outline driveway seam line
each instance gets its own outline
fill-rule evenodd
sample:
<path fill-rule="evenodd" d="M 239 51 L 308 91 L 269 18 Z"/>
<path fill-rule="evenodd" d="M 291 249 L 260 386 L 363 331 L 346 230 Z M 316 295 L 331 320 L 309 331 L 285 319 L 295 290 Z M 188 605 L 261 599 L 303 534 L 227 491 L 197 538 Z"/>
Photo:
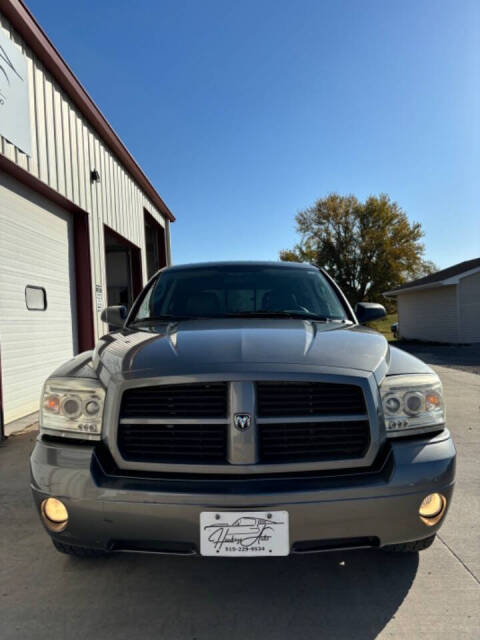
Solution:
<path fill-rule="evenodd" d="M 465 563 L 455 552 L 445 541 L 438 533 L 437 535 L 438 537 L 441 542 L 465 569 L 473 578 L 478 585 L 480 586 L 480 581 L 478 577 L 473 573 Z"/>

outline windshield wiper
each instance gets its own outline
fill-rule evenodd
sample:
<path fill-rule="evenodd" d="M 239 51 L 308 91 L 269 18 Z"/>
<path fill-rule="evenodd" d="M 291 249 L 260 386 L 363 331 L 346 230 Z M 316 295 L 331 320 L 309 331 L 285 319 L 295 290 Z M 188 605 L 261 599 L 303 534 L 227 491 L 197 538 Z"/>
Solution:
<path fill-rule="evenodd" d="M 195 319 L 195 316 L 185 316 L 169 314 L 164 315 L 152 316 L 145 318 L 137 319 L 129 322 L 129 326 L 139 324 L 147 324 L 153 322 L 172 322 L 184 320 L 189 319 Z"/>
<path fill-rule="evenodd" d="M 129 326 L 140 324 L 147 324 L 155 322 L 174 322 L 188 320 L 219 319 L 226 318 L 280 318 L 303 319 L 324 322 L 345 322 L 347 319 L 335 318 L 318 314 L 292 310 L 290 311 L 263 311 L 253 311 L 235 312 L 223 314 L 218 314 L 210 316 L 204 315 L 179 315 L 167 314 L 134 320 L 129 323 Z"/>
<path fill-rule="evenodd" d="M 326 316 L 307 312 L 291 310 L 293 311 L 252 311 L 238 312 L 226 314 L 229 317 L 248 318 L 246 317 L 273 318 L 282 318 L 305 319 L 327 322 L 337 319 Z"/>

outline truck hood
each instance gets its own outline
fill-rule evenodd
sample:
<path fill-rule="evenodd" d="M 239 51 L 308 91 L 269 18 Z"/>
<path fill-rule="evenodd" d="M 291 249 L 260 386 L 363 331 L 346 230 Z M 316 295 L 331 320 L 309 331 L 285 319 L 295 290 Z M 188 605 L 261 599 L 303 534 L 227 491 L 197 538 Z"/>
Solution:
<path fill-rule="evenodd" d="M 98 343 L 93 356 L 93 366 L 107 369 L 111 376 L 121 375 L 125 377 L 147 377 L 202 374 L 230 374 L 236 371 L 254 369 L 281 372 L 283 367 L 293 367 L 299 372 L 304 367 L 308 372 L 329 367 L 370 372 L 382 371 L 382 378 L 389 365 L 389 345 L 381 334 L 362 327 L 329 322 L 325 323 L 291 319 L 206 319 L 202 320 L 191 320 L 145 327 L 138 331 L 122 330 L 104 336 Z"/>

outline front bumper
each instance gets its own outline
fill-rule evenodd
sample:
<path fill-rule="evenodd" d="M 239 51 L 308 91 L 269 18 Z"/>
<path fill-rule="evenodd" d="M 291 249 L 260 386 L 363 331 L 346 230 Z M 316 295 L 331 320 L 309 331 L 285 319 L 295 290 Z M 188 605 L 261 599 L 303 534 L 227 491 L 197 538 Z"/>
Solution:
<path fill-rule="evenodd" d="M 432 438 L 390 442 L 391 451 L 383 467 L 375 472 L 344 476 L 265 479 L 182 479 L 167 477 L 124 477 L 106 470 L 99 463 L 93 446 L 51 442 L 39 437 L 31 457 L 31 486 L 38 511 L 44 498 L 53 496 L 63 500 L 69 512 L 69 524 L 63 532 L 49 534 L 64 543 L 101 549 L 193 553 L 199 550 L 199 524 L 201 511 L 246 511 L 285 510 L 289 512 L 291 550 L 295 551 L 358 546 L 382 546 L 426 538 L 438 530 L 444 520 L 431 527 L 424 524 L 418 516 L 419 504 L 428 493 L 439 492 L 447 498 L 447 511 L 452 497 L 455 473 L 455 449 L 447 429 Z"/>

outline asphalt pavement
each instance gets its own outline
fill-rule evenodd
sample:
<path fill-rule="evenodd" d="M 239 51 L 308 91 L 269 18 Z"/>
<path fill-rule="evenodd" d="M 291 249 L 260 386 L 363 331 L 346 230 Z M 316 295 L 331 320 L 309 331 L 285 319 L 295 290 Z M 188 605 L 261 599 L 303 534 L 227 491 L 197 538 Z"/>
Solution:
<path fill-rule="evenodd" d="M 329 640 L 414 639 L 480 640 L 480 375 L 442 367 L 435 367 L 443 380 L 447 401 L 449 425 L 454 435 L 458 453 L 457 485 L 448 518 L 432 548 L 421 553 L 404 556 L 371 551 L 359 551 L 266 559 L 214 559 L 121 554 L 98 560 L 81 560 L 56 553 L 37 519 L 30 494 L 27 461 L 36 435 L 34 431 L 10 437 L 0 448 L 0 640 L 66 640 L 135 640 L 139 638 L 162 640 L 270 640 L 325 639 Z"/>

